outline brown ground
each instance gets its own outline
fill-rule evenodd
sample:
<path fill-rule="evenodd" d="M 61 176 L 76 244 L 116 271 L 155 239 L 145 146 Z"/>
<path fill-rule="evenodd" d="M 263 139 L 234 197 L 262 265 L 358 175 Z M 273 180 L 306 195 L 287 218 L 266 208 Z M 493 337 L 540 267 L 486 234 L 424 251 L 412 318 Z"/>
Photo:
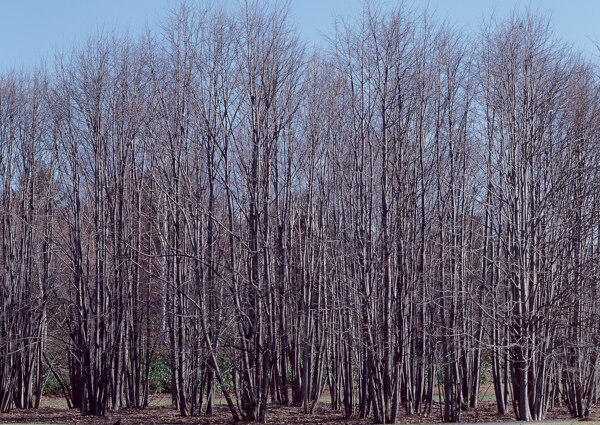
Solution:
<path fill-rule="evenodd" d="M 64 402 L 58 399 L 45 399 L 41 409 L 13 409 L 7 414 L 0 414 L 0 423 L 59 424 L 77 424 L 88 425 L 107 424 L 111 425 L 119 421 L 121 425 L 136 424 L 209 424 L 214 425 L 231 423 L 231 417 L 225 405 L 219 405 L 215 407 L 215 414 L 211 417 L 202 417 L 198 416 L 182 418 L 174 408 L 163 405 L 168 403 L 168 398 L 155 398 L 149 407 L 145 409 L 126 409 L 116 412 L 108 412 L 105 418 L 90 417 L 82 417 L 77 409 L 69 410 L 61 406 Z M 331 411 L 327 403 L 322 403 L 317 407 L 314 415 L 304 415 L 299 407 L 287 407 L 271 406 L 268 412 L 268 423 L 275 424 L 293 424 L 297 425 L 320 424 L 340 425 L 345 424 L 372 424 L 372 419 L 360 420 L 344 420 L 340 412 Z M 514 421 L 512 415 L 506 415 L 502 416 L 495 413 L 495 404 L 491 401 L 481 401 L 480 408 L 463 411 L 461 418 L 462 422 L 495 422 Z M 398 423 L 410 424 L 439 423 L 439 406 L 430 416 L 400 416 Z M 567 410 L 556 410 L 548 414 L 547 420 L 570 419 Z"/>

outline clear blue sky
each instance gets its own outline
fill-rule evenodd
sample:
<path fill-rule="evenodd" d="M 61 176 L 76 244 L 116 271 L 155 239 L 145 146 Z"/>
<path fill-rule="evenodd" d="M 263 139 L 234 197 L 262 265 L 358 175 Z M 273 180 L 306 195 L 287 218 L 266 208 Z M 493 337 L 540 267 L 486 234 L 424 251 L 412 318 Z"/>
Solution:
<path fill-rule="evenodd" d="M 18 65 L 31 66 L 44 56 L 51 60 L 56 49 L 69 48 L 75 41 L 83 38 L 99 29 L 127 29 L 134 34 L 139 34 L 146 26 L 155 27 L 171 6 L 175 4 L 175 0 L 0 0 L 0 72 Z M 588 54 L 597 54 L 592 39 L 600 41 L 600 0 L 409 0 L 408 3 L 419 9 L 428 6 L 440 18 L 446 17 L 455 24 L 468 30 L 477 30 L 483 16 L 495 11 L 498 16 L 503 16 L 516 7 L 528 7 L 550 14 L 557 33 L 561 38 Z M 330 33 L 335 17 L 348 18 L 362 9 L 363 0 L 290 0 L 291 17 L 307 41 L 317 44 L 321 43 L 321 34 Z M 212 3 L 235 7 L 241 0 L 206 0 Z M 384 8 L 399 3 L 394 0 L 378 0 Z"/>

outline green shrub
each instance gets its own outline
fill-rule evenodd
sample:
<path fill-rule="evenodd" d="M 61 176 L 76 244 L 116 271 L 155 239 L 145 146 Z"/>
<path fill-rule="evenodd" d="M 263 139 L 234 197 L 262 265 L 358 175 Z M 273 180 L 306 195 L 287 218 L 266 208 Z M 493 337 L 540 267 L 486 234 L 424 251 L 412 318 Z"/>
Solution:
<path fill-rule="evenodd" d="M 171 372 L 169 363 L 165 361 L 154 361 L 150 363 L 149 376 L 150 391 L 153 393 L 162 393 L 171 391 Z"/>

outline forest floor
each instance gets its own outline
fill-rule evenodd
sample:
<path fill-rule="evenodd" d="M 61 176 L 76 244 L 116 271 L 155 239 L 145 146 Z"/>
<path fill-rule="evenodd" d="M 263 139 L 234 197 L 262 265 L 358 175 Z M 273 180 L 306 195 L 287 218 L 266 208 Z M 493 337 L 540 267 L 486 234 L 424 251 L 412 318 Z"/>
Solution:
<path fill-rule="evenodd" d="M 89 416 L 84 417 L 75 409 L 67 409 L 64 400 L 45 397 L 40 409 L 12 409 L 8 414 L 0 414 L 0 424 L 26 424 L 111 425 L 117 423 L 121 425 L 138 424 L 198 424 L 215 425 L 232 423 L 230 414 L 226 407 L 221 404 L 216 406 L 214 415 L 210 417 L 203 416 L 181 417 L 175 409 L 168 405 L 171 396 L 155 396 L 147 409 L 123 409 L 117 412 L 108 412 L 104 418 Z M 332 411 L 327 403 L 321 403 L 316 407 L 314 415 L 304 415 L 300 407 L 269 406 L 267 422 L 271 424 L 285 424 L 298 425 L 321 424 L 335 425 L 350 424 L 354 425 L 365 424 L 373 424 L 372 419 L 357 419 L 345 420 L 339 412 Z M 479 408 L 466 410 L 461 413 L 461 422 L 465 423 L 510 425 L 515 424 L 513 414 L 503 415 L 496 414 L 495 403 L 491 401 L 482 401 Z M 431 424 L 440 423 L 439 410 L 428 416 L 399 416 L 398 424 Z M 559 409 L 548 413 L 547 420 L 537 424 L 565 423 L 576 423 L 570 417 L 567 411 Z M 587 421 L 591 425 L 600 425 L 600 421 Z"/>

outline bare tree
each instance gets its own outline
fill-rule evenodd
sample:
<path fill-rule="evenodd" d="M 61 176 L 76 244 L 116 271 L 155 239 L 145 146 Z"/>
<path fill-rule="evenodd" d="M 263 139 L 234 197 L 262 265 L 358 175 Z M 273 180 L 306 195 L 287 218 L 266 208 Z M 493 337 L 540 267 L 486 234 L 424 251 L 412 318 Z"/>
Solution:
<path fill-rule="evenodd" d="M 490 23 L 479 35 L 469 35 L 403 5 L 387 10 L 366 2 L 362 14 L 338 27 L 327 50 L 307 52 L 284 7 L 249 1 L 236 11 L 181 4 L 170 13 L 158 32 L 138 38 L 102 33 L 57 58 L 53 72 L 0 74 L 0 413 L 15 407 L 38 407 L 49 375 L 58 381 L 70 407 L 98 416 L 125 406 L 148 406 L 153 362 L 169 364 L 172 403 L 182 416 L 213 414 L 217 394 L 221 394 L 234 421 L 267 421 L 268 402 L 299 407 L 311 415 L 328 389 L 332 408 L 347 418 L 371 418 L 377 423 L 396 423 L 401 414 L 432 414 L 436 405 L 443 422 L 460 422 L 462 411 L 478 407 L 483 374 L 489 364 L 498 412 L 522 420 L 543 419 L 550 409 L 564 405 L 573 417 L 587 417 L 598 398 L 599 317 L 597 276 L 600 230 L 598 178 L 598 75 L 593 63 L 572 53 L 553 36 L 548 20 L 528 12 Z"/>

